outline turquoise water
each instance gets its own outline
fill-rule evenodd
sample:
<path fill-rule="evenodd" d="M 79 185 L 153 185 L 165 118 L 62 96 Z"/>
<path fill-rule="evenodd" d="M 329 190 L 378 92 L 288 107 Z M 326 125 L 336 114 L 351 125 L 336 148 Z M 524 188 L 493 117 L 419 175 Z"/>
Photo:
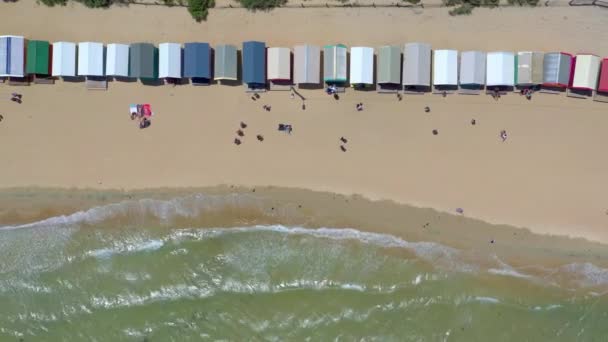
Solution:
<path fill-rule="evenodd" d="M 186 227 L 175 217 L 186 217 L 203 204 L 181 200 L 164 206 L 146 200 L 115 204 L 27 225 L 7 227 L 0 231 L 0 341 L 188 341 L 192 340 L 281 341 L 606 341 L 608 334 L 608 300 L 600 290 L 608 281 L 608 271 L 590 263 L 565 265 L 546 271 L 542 277 L 514 269 L 501 262 L 488 269 L 460 257 L 463 251 L 431 242 L 409 242 L 394 236 L 348 229 L 290 227 L 278 225 L 240 225 L 236 227 Z"/>

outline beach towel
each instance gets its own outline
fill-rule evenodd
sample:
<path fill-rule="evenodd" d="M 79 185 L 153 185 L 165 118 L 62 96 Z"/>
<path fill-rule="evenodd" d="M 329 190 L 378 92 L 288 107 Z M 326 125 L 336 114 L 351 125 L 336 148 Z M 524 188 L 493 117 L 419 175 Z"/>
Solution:
<path fill-rule="evenodd" d="M 152 110 L 151 112 L 151 108 L 150 104 L 145 104 L 142 106 L 142 110 L 144 117 L 148 117 L 148 118 L 152 116 L 153 114 Z"/>
<path fill-rule="evenodd" d="M 130 109 L 129 114 L 136 113 L 138 112 L 138 109 L 136 104 L 130 104 L 129 107 Z"/>

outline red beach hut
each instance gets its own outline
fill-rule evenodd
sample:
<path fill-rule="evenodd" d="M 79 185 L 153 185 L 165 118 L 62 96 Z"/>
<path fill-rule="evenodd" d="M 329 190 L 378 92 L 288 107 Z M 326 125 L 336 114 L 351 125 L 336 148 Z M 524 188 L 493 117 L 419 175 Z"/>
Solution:
<path fill-rule="evenodd" d="M 599 92 L 606 93 L 607 96 L 608 94 L 608 58 L 604 58 L 602 61 L 600 71 L 598 86 L 597 91 Z"/>

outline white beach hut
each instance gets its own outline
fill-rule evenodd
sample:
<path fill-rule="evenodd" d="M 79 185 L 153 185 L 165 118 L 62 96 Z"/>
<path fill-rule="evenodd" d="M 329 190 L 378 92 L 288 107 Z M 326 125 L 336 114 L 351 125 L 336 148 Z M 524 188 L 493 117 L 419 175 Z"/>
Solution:
<path fill-rule="evenodd" d="M 24 37 L 7 35 L 8 36 L 0 36 L 0 77 L 13 77 L 22 78 L 25 74 L 25 42 Z"/>
<path fill-rule="evenodd" d="M 129 45 L 123 44 L 107 44 L 106 69 L 106 75 L 108 76 L 129 77 Z"/>
<path fill-rule="evenodd" d="M 159 74 L 158 74 L 160 78 L 182 78 L 182 73 L 181 56 L 182 54 L 181 45 L 177 43 L 160 43 L 159 46 Z"/>
<path fill-rule="evenodd" d="M 104 76 L 104 48 L 102 43 L 94 42 L 81 42 L 78 46 L 78 76 Z"/>
<path fill-rule="evenodd" d="M 294 80 L 296 84 L 320 84 L 320 49 L 318 46 L 310 45 L 299 45 L 294 47 Z"/>
<path fill-rule="evenodd" d="M 283 47 L 271 47 L 267 49 L 267 79 L 270 81 L 287 81 L 291 80 L 291 52 L 289 48 Z"/>
<path fill-rule="evenodd" d="M 354 86 L 363 86 L 372 85 L 374 82 L 373 78 L 374 58 L 374 49 L 370 47 L 351 47 L 350 64 L 350 83 Z"/>
<path fill-rule="evenodd" d="M 439 86 L 456 87 L 458 84 L 458 51 L 454 50 L 434 50 L 433 67 L 433 82 L 434 86 Z"/>
<path fill-rule="evenodd" d="M 513 87 L 515 82 L 514 78 L 515 72 L 515 58 L 513 52 L 490 52 L 487 54 L 486 81 L 486 85 L 489 87 Z"/>
<path fill-rule="evenodd" d="M 53 53 L 52 51 L 52 76 L 69 77 L 76 77 L 76 44 L 71 42 L 56 42 L 52 44 Z"/>

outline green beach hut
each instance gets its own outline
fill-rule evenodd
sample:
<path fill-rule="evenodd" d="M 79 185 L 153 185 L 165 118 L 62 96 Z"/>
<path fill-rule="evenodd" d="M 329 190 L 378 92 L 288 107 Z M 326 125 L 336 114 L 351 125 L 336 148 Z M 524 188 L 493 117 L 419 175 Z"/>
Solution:
<path fill-rule="evenodd" d="M 46 77 L 50 76 L 50 45 L 48 41 L 35 40 L 31 40 L 27 43 L 26 66 L 26 73 L 30 75 Z"/>

